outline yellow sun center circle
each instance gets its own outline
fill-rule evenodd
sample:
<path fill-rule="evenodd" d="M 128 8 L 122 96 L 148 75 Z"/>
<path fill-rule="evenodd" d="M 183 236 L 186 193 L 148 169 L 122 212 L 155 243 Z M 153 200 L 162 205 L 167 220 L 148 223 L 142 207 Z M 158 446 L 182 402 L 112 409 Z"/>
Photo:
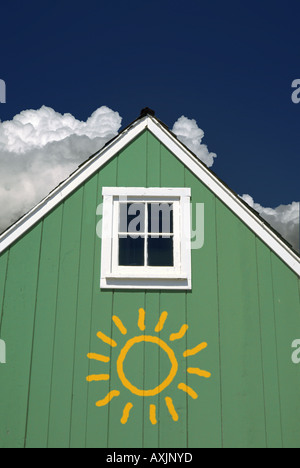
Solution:
<path fill-rule="evenodd" d="M 154 396 L 160 393 L 169 386 L 175 377 L 177 373 L 178 369 L 178 363 L 174 353 L 172 349 L 163 341 L 159 338 L 154 336 L 149 336 L 141 335 L 143 336 L 138 336 L 128 341 L 122 350 L 118 358 L 117 365 L 117 371 L 120 379 L 123 385 L 135 395 L 145 397 L 150 396 Z M 133 346 L 137 344 L 142 342 L 151 343 L 158 345 L 161 349 L 165 351 L 169 358 L 172 365 L 170 373 L 168 376 L 160 385 L 153 389 L 147 390 L 143 390 L 139 389 L 132 384 L 126 377 L 124 371 L 124 362 L 129 351 Z"/>

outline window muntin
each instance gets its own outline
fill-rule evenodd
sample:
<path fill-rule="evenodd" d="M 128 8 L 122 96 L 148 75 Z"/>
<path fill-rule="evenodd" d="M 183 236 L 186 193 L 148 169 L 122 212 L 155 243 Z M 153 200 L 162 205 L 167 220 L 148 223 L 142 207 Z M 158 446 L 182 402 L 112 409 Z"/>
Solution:
<path fill-rule="evenodd" d="M 179 197 L 164 198 L 150 197 L 118 197 L 113 197 L 113 239 L 112 258 L 113 274 L 126 275 L 140 275 L 144 278 L 148 275 L 163 275 L 178 272 L 180 268 L 180 220 Z"/>
<path fill-rule="evenodd" d="M 119 266 L 166 267 L 174 267 L 174 248 L 173 203 L 146 202 L 119 203 L 119 230 L 118 235 L 119 241 L 118 246 L 119 254 L 119 258 L 118 262 Z"/>
<path fill-rule="evenodd" d="M 103 192 L 102 246 L 101 255 L 101 288 L 134 289 L 191 289 L 191 241 L 190 202 L 191 190 L 187 188 L 150 188 L 104 187 Z"/>

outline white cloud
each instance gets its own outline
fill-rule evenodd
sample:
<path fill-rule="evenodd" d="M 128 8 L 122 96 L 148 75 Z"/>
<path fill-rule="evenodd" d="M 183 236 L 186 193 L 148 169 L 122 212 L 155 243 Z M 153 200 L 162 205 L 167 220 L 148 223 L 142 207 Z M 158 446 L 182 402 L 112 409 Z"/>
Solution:
<path fill-rule="evenodd" d="M 299 233 L 299 226 L 300 206 L 300 202 L 293 202 L 287 205 L 281 205 L 275 208 L 266 208 L 257 203 L 254 202 L 253 198 L 249 195 L 244 194 L 241 198 L 250 206 L 256 210 L 260 215 L 264 219 L 277 231 L 293 246 L 295 250 L 299 251 Z"/>
<path fill-rule="evenodd" d="M 98 109 L 84 122 L 78 121 L 70 114 L 61 114 L 48 107 L 43 106 L 40 110 L 26 110 L 15 116 L 13 120 L 1 123 L 0 124 L 0 233 L 39 202 L 93 153 L 100 149 L 107 141 L 116 136 L 121 125 L 121 118 L 118 113 L 104 106 Z"/>
<path fill-rule="evenodd" d="M 183 143 L 203 162 L 209 167 L 212 166 L 217 155 L 208 151 L 207 145 L 201 143 L 204 136 L 204 131 L 198 127 L 196 120 L 181 116 L 174 124 L 172 131 L 182 143 Z"/>
<path fill-rule="evenodd" d="M 243 195 L 242 198 L 252 207 L 277 231 L 293 246 L 295 250 L 299 251 L 299 226 L 300 206 L 300 202 L 294 202 L 288 205 L 281 205 L 274 209 L 270 208 L 265 208 L 254 202 L 253 198 L 249 195 Z M 202 129 L 198 127 L 197 122 L 193 119 L 189 119 L 182 115 L 174 124 L 172 131 L 191 151 L 196 154 L 201 161 L 205 163 L 208 167 L 212 166 L 217 155 L 214 153 L 210 153 L 206 145 L 202 144 L 204 133 Z"/>
<path fill-rule="evenodd" d="M 48 107 L 43 106 L 40 110 L 26 110 L 17 115 L 10 121 L 0 123 L 0 232 L 4 230 L 33 207 L 61 182 L 92 154 L 103 147 L 105 143 L 118 134 L 122 119 L 119 114 L 104 106 L 98 109 L 84 122 L 79 121 L 70 114 L 61 114 Z M 289 205 L 281 205 L 275 209 L 263 207 L 255 202 L 251 196 L 243 195 L 243 199 L 256 210 L 297 249 L 299 248 L 299 203 L 295 202 Z M 195 120 L 182 116 L 175 123 L 172 130 L 183 143 L 188 147 L 210 168 L 213 164 L 217 154 L 209 152 L 207 146 L 201 143 L 205 133 L 198 126 Z"/>

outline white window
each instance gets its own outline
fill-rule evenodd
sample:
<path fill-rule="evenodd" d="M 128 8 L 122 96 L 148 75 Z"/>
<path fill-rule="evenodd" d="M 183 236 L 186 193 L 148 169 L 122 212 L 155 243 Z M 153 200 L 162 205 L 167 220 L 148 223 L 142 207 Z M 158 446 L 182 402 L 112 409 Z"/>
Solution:
<path fill-rule="evenodd" d="M 102 251 L 101 266 L 101 288 L 178 289 L 191 289 L 191 252 L 190 189 L 182 188 L 131 188 L 109 187 L 103 189 Z"/>

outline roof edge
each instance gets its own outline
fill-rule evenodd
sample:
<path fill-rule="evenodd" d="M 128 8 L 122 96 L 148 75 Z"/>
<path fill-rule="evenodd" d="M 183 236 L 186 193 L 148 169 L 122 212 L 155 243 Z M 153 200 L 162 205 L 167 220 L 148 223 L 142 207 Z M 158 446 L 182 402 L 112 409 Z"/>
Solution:
<path fill-rule="evenodd" d="M 121 133 L 111 140 L 92 156 L 78 167 L 68 178 L 63 181 L 42 200 L 29 211 L 7 229 L 0 235 L 0 254 L 4 252 L 13 243 L 42 218 L 60 203 L 105 164 L 118 152 L 128 144 L 142 132 L 147 128 L 148 117 L 144 117 L 136 120 L 130 125 L 124 129 Z"/>
<path fill-rule="evenodd" d="M 140 134 L 147 129 L 155 136 L 203 183 L 230 209 L 275 253 L 300 277 L 300 257 L 265 221 L 229 188 L 209 169 L 167 128 L 165 124 L 150 114 L 138 118 L 85 162 L 73 173 L 25 215 L 0 235 L 0 255 L 41 219 L 45 216 L 83 183 Z"/>

